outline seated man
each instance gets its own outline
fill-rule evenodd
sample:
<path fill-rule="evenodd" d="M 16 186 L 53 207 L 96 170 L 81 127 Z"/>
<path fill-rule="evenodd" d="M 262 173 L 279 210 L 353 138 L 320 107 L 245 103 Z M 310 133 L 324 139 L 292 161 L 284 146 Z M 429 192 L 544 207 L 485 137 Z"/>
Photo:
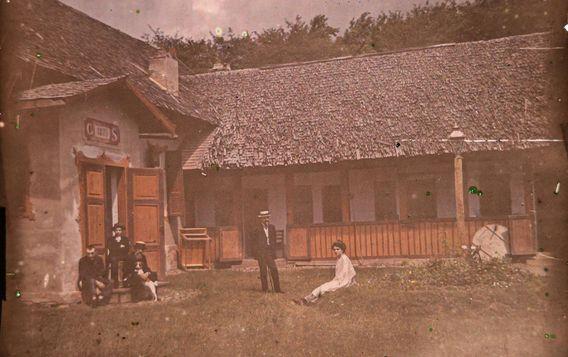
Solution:
<path fill-rule="evenodd" d="M 95 307 L 106 304 L 109 302 L 112 295 L 112 285 L 110 280 L 105 277 L 106 271 L 102 258 L 98 256 L 94 245 L 87 246 L 86 255 L 79 260 L 79 272 L 78 285 L 79 289 L 82 293 L 82 298 L 84 303 L 94 308 Z"/>
<path fill-rule="evenodd" d="M 131 288 L 131 301 L 136 302 L 147 300 L 158 301 L 157 290 L 157 282 L 152 280 L 153 274 L 147 266 L 141 259 L 135 262 L 132 270 L 127 277 L 128 286 Z"/>
<path fill-rule="evenodd" d="M 334 279 L 321 285 L 312 291 L 312 293 L 300 299 L 293 300 L 296 304 L 303 305 L 307 305 L 316 301 L 321 296 L 326 293 L 335 291 L 338 289 L 348 287 L 354 284 L 355 280 L 354 280 L 356 273 L 349 257 L 345 254 L 346 246 L 344 242 L 339 240 L 332 243 L 332 248 L 337 258 L 335 269 L 335 274 Z"/>

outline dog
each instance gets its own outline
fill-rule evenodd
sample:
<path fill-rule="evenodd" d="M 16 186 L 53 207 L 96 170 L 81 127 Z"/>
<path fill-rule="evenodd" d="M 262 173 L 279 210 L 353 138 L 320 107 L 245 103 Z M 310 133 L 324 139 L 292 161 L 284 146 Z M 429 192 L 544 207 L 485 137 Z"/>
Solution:
<path fill-rule="evenodd" d="M 149 288 L 152 294 L 152 301 L 156 302 L 157 300 L 158 302 L 157 289 L 157 283 L 151 280 L 150 277 L 151 272 L 149 271 L 144 272 L 143 262 L 139 261 L 134 264 L 136 265 L 135 266 L 134 271 L 140 278 L 144 283 L 145 286 Z"/>

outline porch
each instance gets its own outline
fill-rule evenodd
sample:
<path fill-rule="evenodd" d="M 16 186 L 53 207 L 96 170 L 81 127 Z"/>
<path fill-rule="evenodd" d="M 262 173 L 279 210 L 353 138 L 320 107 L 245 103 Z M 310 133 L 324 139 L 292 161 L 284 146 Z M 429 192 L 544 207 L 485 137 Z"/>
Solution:
<path fill-rule="evenodd" d="M 497 224 L 507 227 L 509 234 L 509 250 L 512 255 L 528 255 L 536 253 L 536 237 L 531 166 L 528 160 L 524 159 L 517 153 L 516 158 L 512 153 L 470 154 L 464 158 L 462 197 L 464 233 L 460 233 L 459 220 L 456 216 L 456 199 L 452 155 L 431 156 L 416 158 L 399 158 L 303 167 L 288 167 L 248 170 L 185 170 L 183 176 L 183 211 L 179 213 L 183 227 L 206 227 L 211 239 L 211 259 L 218 264 L 237 264 L 244 259 L 250 258 L 250 231 L 257 222 L 256 214 L 263 209 L 269 209 L 272 214 L 271 222 L 281 234 L 282 244 L 277 255 L 291 261 L 321 261 L 333 259 L 331 245 L 334 240 L 341 239 L 347 244 L 347 254 L 356 259 L 445 257 L 461 250 L 461 246 L 471 244 L 474 233 L 486 224 Z M 181 265 L 198 264 L 204 260 L 205 243 L 195 242 L 185 246 L 188 251 Z M 482 194 L 469 192 L 470 186 L 480 190 Z"/>

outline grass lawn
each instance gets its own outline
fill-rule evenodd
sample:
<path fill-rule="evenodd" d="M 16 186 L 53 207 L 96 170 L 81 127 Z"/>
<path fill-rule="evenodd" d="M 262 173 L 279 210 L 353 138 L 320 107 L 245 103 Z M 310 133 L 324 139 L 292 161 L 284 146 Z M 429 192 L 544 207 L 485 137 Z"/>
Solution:
<path fill-rule="evenodd" d="M 185 273 L 169 277 L 170 286 L 162 290 L 163 302 L 115 305 L 94 309 L 81 305 L 55 307 L 23 304 L 13 298 L 4 306 L 2 336 L 5 355 L 62 356 L 173 356 L 196 355 L 249 356 L 265 355 L 422 356 L 568 356 L 566 332 L 568 308 L 566 286 L 553 276 L 536 277 L 513 271 L 510 266 L 498 265 L 478 272 L 462 263 L 455 267 L 434 263 L 427 267 L 383 268 L 358 268 L 358 285 L 323 296 L 313 307 L 296 306 L 290 299 L 302 296 L 332 276 L 332 269 L 296 269 L 281 271 L 282 284 L 285 294 L 262 294 L 257 273 L 220 270 Z"/>

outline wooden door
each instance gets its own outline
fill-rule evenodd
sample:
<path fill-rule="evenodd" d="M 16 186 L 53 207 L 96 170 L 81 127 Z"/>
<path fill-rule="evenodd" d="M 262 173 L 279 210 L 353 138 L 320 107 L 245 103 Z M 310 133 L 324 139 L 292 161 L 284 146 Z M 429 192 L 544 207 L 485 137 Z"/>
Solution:
<path fill-rule="evenodd" d="M 236 227 L 221 227 L 219 230 L 219 236 L 220 248 L 219 246 L 220 255 L 219 260 L 222 262 L 239 261 L 243 259 L 242 240 L 240 236 L 239 231 Z"/>
<path fill-rule="evenodd" d="M 130 168 L 128 171 L 128 214 L 129 214 L 127 235 L 133 243 L 137 241 L 142 241 L 146 243 L 146 250 L 145 252 L 150 270 L 158 272 L 160 279 L 165 275 L 164 225 L 163 186 L 163 170 L 159 169 L 152 169 Z"/>
<path fill-rule="evenodd" d="M 83 165 L 82 174 L 83 202 L 84 206 L 83 216 L 85 217 L 85 222 L 83 226 L 84 232 L 84 249 L 90 245 L 94 245 L 101 254 L 105 247 L 105 243 L 107 223 L 105 181 L 105 167 L 102 165 Z"/>

